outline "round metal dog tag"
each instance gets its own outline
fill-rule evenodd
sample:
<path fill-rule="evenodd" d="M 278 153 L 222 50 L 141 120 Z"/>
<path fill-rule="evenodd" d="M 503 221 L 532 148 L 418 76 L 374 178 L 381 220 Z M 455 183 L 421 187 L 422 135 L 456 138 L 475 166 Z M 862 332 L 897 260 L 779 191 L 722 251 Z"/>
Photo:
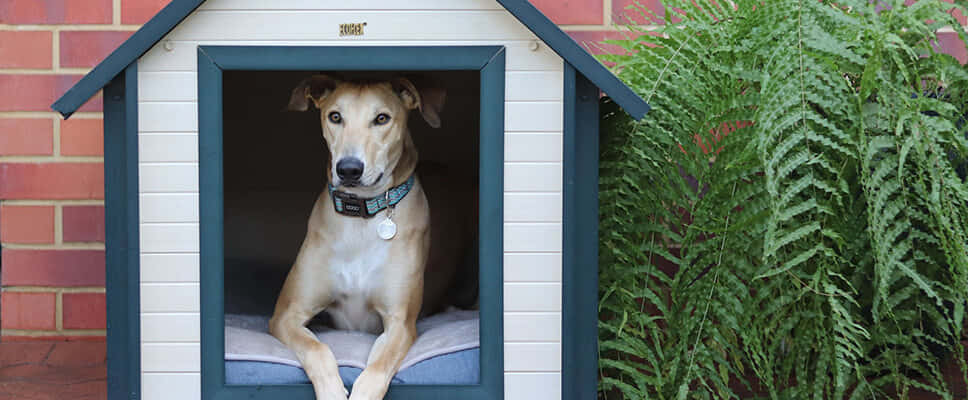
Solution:
<path fill-rule="evenodd" d="M 395 235 L 397 231 L 396 224 L 389 218 L 387 218 L 379 224 L 377 228 L 377 232 L 379 237 L 384 240 L 388 240 L 392 239 Z"/>

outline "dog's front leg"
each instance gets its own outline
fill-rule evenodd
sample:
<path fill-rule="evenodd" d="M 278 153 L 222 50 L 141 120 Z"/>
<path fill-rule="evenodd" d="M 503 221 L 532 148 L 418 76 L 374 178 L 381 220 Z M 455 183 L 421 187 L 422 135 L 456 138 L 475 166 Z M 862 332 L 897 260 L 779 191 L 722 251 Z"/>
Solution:
<path fill-rule="evenodd" d="M 324 268 L 319 261 L 327 259 L 319 246 L 305 244 L 297 256 L 297 261 L 287 277 L 279 296 L 269 326 L 269 332 L 294 352 L 312 384 L 318 400 L 347 400 L 347 393 L 338 372 L 338 366 L 334 355 L 329 346 L 318 341 L 316 337 L 306 326 L 309 320 L 331 303 L 329 292 L 316 273 Z M 306 243 L 312 243 L 309 236 Z"/>
<path fill-rule="evenodd" d="M 416 311 L 410 316 L 408 310 L 401 310 L 383 317 L 384 331 L 375 341 L 368 358 L 367 366 L 354 383 L 350 398 L 352 400 L 378 400 L 383 398 L 392 379 L 416 338 Z"/>
<path fill-rule="evenodd" d="M 297 309 L 289 308 L 273 318 L 270 325 L 271 333 L 295 353 L 311 382 L 313 386 L 317 400 L 345 400 L 347 393 L 338 372 L 338 366 L 334 355 L 328 345 L 321 343 L 305 325 L 309 319 L 306 314 Z"/>

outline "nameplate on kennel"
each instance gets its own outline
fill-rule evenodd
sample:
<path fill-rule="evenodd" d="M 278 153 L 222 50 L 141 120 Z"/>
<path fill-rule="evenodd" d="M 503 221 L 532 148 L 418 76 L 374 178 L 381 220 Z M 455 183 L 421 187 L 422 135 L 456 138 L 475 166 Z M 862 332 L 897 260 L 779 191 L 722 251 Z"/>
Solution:
<path fill-rule="evenodd" d="M 364 28 L 366 25 L 365 21 L 364 23 L 352 23 L 340 24 L 340 36 L 360 36 L 364 35 Z"/>

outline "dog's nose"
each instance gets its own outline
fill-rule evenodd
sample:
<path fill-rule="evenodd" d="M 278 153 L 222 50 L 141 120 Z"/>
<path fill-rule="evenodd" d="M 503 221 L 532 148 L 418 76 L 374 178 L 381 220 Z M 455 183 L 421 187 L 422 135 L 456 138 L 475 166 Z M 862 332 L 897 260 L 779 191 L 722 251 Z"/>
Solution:
<path fill-rule="evenodd" d="M 337 174 L 340 179 L 346 181 L 358 181 L 363 174 L 364 166 L 363 162 L 356 158 L 348 157 L 340 160 L 337 164 Z"/>

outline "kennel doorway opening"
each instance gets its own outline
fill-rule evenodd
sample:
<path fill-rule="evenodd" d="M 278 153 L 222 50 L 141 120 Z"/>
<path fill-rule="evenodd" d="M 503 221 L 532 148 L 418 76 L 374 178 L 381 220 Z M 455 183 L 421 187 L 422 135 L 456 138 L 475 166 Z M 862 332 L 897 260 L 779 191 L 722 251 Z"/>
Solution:
<path fill-rule="evenodd" d="M 326 173 L 330 155 L 320 129 L 320 111 L 314 108 L 304 112 L 285 111 L 292 89 L 302 80 L 317 73 L 352 80 L 357 71 L 229 71 L 223 74 L 223 114 L 225 253 L 226 381 L 230 384 L 287 384 L 306 383 L 294 358 L 275 355 L 286 350 L 263 331 L 285 279 L 304 239 L 310 212 L 318 196 L 328 195 Z M 447 291 L 446 309 L 428 310 L 419 325 L 438 342 L 433 344 L 418 340 L 395 381 L 414 384 L 478 383 L 477 351 L 479 340 L 474 306 L 478 292 L 477 237 L 477 207 L 479 172 L 479 71 L 388 71 L 381 76 L 402 76 L 447 92 L 439 128 L 430 128 L 417 111 L 411 112 L 407 125 L 418 150 L 419 161 L 416 173 L 433 208 L 447 209 L 459 226 L 448 235 L 432 232 L 432 246 L 451 246 L 456 249 L 454 262 L 455 280 Z M 324 310 L 309 326 L 316 332 L 327 332 L 325 336 L 341 364 L 346 384 L 352 382 L 364 364 L 370 342 L 376 336 L 333 331 Z"/>
<path fill-rule="evenodd" d="M 201 260 L 202 374 L 203 394 L 262 396 L 289 394 L 311 399 L 312 389 L 297 362 L 288 369 L 264 369 L 267 360 L 280 363 L 273 350 L 238 360 L 239 346 L 254 336 L 233 336 L 230 331 L 262 326 L 271 315 L 278 293 L 305 236 L 307 219 L 317 197 L 326 190 L 327 150 L 321 133 L 319 111 L 297 112 L 285 111 L 292 89 L 303 79 L 317 73 L 345 75 L 369 71 L 410 76 L 428 76 L 448 93 L 438 130 L 428 126 L 416 111 L 411 113 L 408 124 L 419 154 L 418 172 L 431 206 L 459 204 L 466 211 L 466 236 L 460 238 L 462 275 L 451 290 L 453 304 L 465 309 L 450 309 L 444 322 L 453 322 L 451 312 L 462 315 L 460 322 L 474 322 L 477 347 L 463 347 L 453 352 L 426 352 L 426 358 L 407 365 L 415 370 L 424 363 L 436 362 L 422 374 L 405 375 L 402 367 L 387 396 L 393 399 L 418 398 L 435 393 L 486 398 L 500 392 L 503 369 L 502 261 L 503 245 L 503 49 L 498 47 L 440 48 L 258 48 L 225 46 L 199 48 L 199 145 Z M 345 384 L 350 385 L 359 372 L 340 370 Z M 445 348 L 458 330 L 442 329 Z M 325 313 L 309 325 L 325 331 Z M 290 58 L 267 58 L 265 53 L 283 52 Z M 358 358 L 357 369 L 364 367 L 368 348 Z M 267 333 L 262 343 L 274 343 L 289 351 Z M 340 360 L 339 344 L 329 343 Z M 463 184 L 469 184 L 469 191 L 456 190 Z M 291 57 L 294 51 L 308 58 Z M 218 62 L 221 55 L 231 62 Z"/>

